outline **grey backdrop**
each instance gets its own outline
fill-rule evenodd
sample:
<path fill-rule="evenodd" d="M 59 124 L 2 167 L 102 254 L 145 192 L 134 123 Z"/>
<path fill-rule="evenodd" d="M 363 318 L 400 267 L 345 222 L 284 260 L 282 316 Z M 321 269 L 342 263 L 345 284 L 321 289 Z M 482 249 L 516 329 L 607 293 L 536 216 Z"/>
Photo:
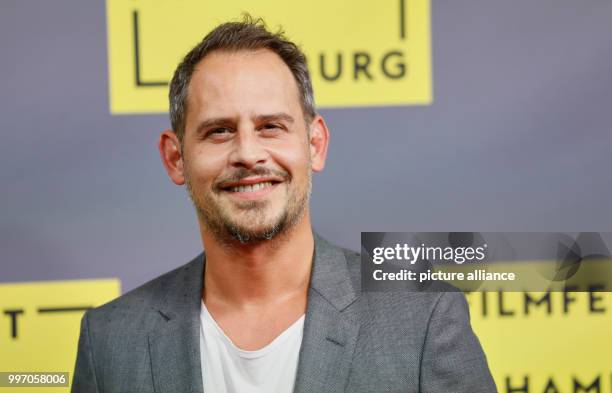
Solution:
<path fill-rule="evenodd" d="M 579 2 L 572 0 L 471 1 L 432 0 L 432 27 L 434 102 L 431 106 L 322 110 L 332 133 L 327 169 L 314 177 L 312 212 L 315 229 L 335 243 L 358 250 L 360 246 L 360 231 L 611 231 L 612 225 L 610 164 L 612 155 L 612 1 Z M 196 219 L 184 189 L 174 186 L 166 177 L 155 146 L 158 133 L 169 125 L 166 115 L 110 116 L 108 108 L 105 2 L 1 0 L 0 7 L 1 78 L 0 155 L 1 206 L 0 243 L 2 262 L 0 282 L 110 277 L 120 277 L 124 292 L 186 261 L 201 251 Z"/>

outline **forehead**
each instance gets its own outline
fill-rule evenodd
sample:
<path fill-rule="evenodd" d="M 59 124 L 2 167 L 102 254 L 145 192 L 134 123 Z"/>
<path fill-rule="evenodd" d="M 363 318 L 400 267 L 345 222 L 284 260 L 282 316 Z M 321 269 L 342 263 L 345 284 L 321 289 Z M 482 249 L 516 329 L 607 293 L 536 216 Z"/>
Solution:
<path fill-rule="evenodd" d="M 253 116 L 271 113 L 289 112 L 293 115 L 301 115 L 301 110 L 298 86 L 289 68 L 277 54 L 267 49 L 261 49 L 253 51 L 214 51 L 207 55 L 195 68 L 188 90 L 188 104 L 187 123 L 206 117 L 214 117 L 219 116 L 228 117 Z"/>

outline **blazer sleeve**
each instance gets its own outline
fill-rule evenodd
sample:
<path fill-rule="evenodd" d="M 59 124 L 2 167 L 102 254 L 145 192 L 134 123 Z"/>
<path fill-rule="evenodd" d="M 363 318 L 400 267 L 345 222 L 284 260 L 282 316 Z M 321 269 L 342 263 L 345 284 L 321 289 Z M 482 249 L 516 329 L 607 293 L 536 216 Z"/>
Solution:
<path fill-rule="evenodd" d="M 420 392 L 425 393 L 488 393 L 497 392 L 496 386 L 489 370 L 486 358 L 479 341 L 471 328 L 469 311 L 466 299 L 462 292 L 444 292 L 438 299 L 429 321 L 421 359 L 420 378 Z"/>
<path fill-rule="evenodd" d="M 81 321 L 80 337 L 79 337 L 77 357 L 73 376 L 71 392 L 74 393 L 97 393 L 99 392 L 95 370 L 93 354 L 89 329 L 89 319 L 88 312 L 86 312 Z"/>

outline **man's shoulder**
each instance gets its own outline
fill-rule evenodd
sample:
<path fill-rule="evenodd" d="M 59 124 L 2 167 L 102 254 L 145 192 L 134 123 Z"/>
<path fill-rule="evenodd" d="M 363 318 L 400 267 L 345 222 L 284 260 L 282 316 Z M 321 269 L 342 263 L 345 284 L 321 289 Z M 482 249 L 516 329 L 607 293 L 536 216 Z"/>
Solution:
<path fill-rule="evenodd" d="M 88 314 L 90 318 L 99 318 L 110 319 L 111 314 L 117 314 L 128 315 L 133 318 L 142 313 L 148 312 L 162 303 L 168 293 L 180 285 L 181 281 L 189 279 L 194 279 L 193 274 L 194 269 L 200 271 L 198 264 L 203 264 L 202 254 L 196 257 L 187 263 L 161 275 L 135 288 L 115 299 L 98 307 L 89 310 Z"/>
<path fill-rule="evenodd" d="M 342 249 L 345 257 L 348 270 L 352 276 L 357 298 L 344 312 L 360 324 L 361 347 L 356 349 L 362 356 L 354 356 L 371 360 L 363 369 L 371 372 L 370 364 L 390 365 L 392 369 L 403 369 L 404 376 L 412 370 L 416 370 L 413 378 L 418 381 L 419 390 L 437 392 L 457 391 L 482 392 L 497 392 L 495 384 L 491 376 L 483 350 L 471 327 L 468 304 L 464 294 L 456 288 L 444 282 L 436 282 L 425 290 L 390 290 L 370 291 L 361 288 L 361 254 L 350 250 Z M 389 380 L 389 373 L 378 381 L 376 373 L 357 373 L 351 386 L 384 386 Z M 404 387 L 400 390 L 410 390 Z"/>

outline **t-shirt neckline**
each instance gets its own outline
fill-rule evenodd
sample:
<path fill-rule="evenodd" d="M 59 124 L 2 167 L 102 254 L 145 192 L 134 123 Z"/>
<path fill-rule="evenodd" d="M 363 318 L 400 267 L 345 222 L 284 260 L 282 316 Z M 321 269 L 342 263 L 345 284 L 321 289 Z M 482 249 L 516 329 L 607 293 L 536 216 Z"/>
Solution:
<path fill-rule="evenodd" d="M 305 317 L 305 313 L 276 337 L 268 344 L 261 348 L 256 350 L 247 350 L 239 348 L 226 334 L 213 318 L 203 301 L 201 301 L 201 316 L 202 320 L 201 327 L 203 330 L 204 326 L 203 324 L 205 320 L 210 323 L 214 328 L 217 335 L 221 337 L 223 341 L 225 341 L 227 345 L 241 357 L 250 359 L 259 358 L 264 356 L 276 347 L 281 344 L 296 330 L 302 328 Z"/>

